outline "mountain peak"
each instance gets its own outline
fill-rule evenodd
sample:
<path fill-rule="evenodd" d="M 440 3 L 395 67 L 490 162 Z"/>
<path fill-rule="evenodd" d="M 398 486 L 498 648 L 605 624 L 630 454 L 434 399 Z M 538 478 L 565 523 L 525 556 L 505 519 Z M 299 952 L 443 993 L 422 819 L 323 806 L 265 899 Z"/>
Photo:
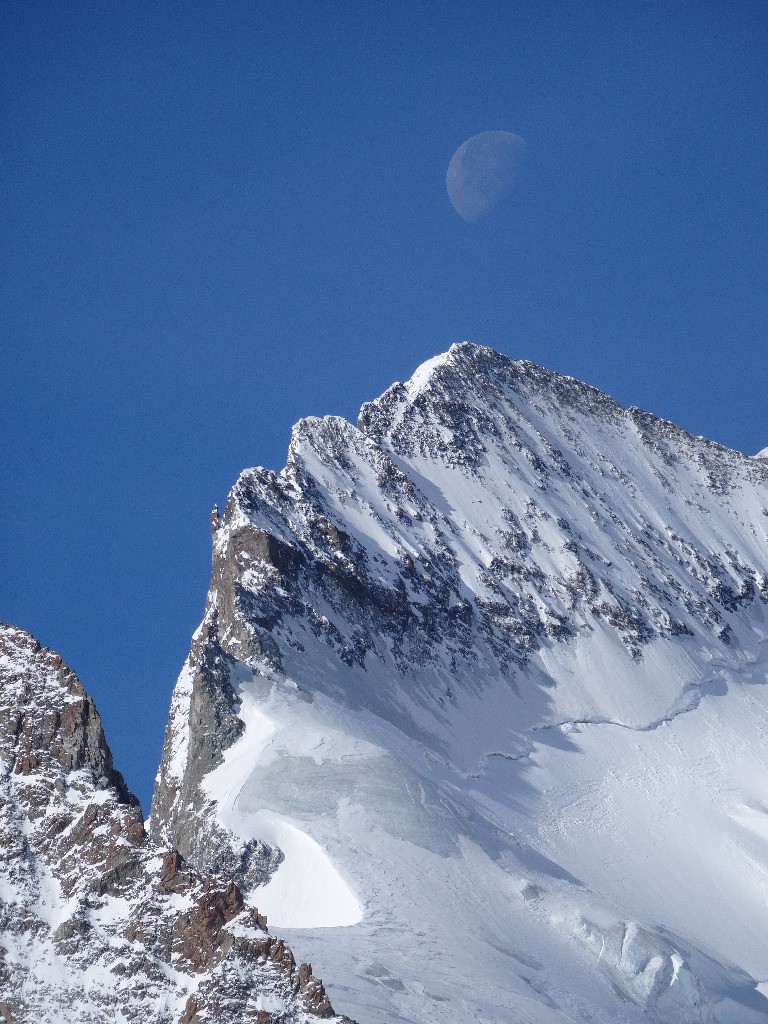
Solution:
<path fill-rule="evenodd" d="M 409 447 L 409 436 L 427 431 L 433 454 L 451 443 L 459 458 L 466 462 L 484 446 L 483 435 L 497 433 L 498 420 L 536 419 L 566 415 L 571 408 L 604 418 L 615 419 L 623 415 L 623 410 L 613 399 L 573 378 L 557 374 L 526 360 L 516 360 L 483 346 L 468 342 L 453 344 L 447 352 L 421 365 L 406 384 L 394 384 L 379 398 L 362 406 L 357 425 L 375 439 Z"/>
<path fill-rule="evenodd" d="M 768 467 L 635 408 L 627 410 L 588 384 L 462 341 L 362 407 L 357 427 L 336 416 L 301 420 L 294 430 L 285 471 L 242 473 L 216 526 L 208 609 L 175 692 L 152 812 L 152 835 L 168 837 L 199 870 L 225 866 L 278 925 L 296 930 L 308 951 L 332 927 L 335 944 L 322 952 L 355 1015 L 446 1024 L 462 1014 L 501 1024 L 530 997 L 530 961 L 506 950 L 512 934 L 536 949 L 537 1021 L 589 1015 L 598 1022 L 638 1020 L 566 945 L 574 938 L 595 956 L 593 967 L 652 1021 L 711 1024 L 715 996 L 722 1024 L 740 1019 L 723 1011 L 721 993 L 742 990 L 757 1004 L 753 980 L 723 965 L 733 960 L 760 977 L 763 926 L 739 931 L 756 899 L 748 869 L 729 860 L 740 826 L 707 816 L 686 751 L 704 759 L 718 793 L 743 792 L 744 807 L 753 807 L 751 771 L 768 781 L 759 738 L 738 709 L 757 698 L 746 682 L 766 681 L 764 640 L 768 637 Z M 727 744 L 746 734 L 744 772 L 709 762 L 703 739 L 716 715 Z M 698 895 L 713 880 L 744 912 L 707 920 Z M 692 862 L 685 828 L 705 837 L 696 847 L 723 856 Z M 666 822 L 665 842 L 651 847 L 646 838 Z M 752 810 L 733 810 L 735 816 L 757 830 Z M 716 965 L 700 952 L 718 942 Z M 381 944 L 382 927 L 399 941 Z M 471 952 L 456 937 L 474 935 Z"/>
<path fill-rule="evenodd" d="M 22 774 L 39 769 L 44 762 L 56 770 L 67 773 L 87 770 L 98 787 L 114 789 L 120 801 L 138 809 L 138 801 L 126 788 L 122 775 L 115 771 L 98 712 L 76 676 L 56 653 L 42 646 L 33 636 L 18 628 L 0 623 L 0 671 L 3 683 L 0 693 L 0 744 L 6 756 L 14 749 L 14 771 Z"/>

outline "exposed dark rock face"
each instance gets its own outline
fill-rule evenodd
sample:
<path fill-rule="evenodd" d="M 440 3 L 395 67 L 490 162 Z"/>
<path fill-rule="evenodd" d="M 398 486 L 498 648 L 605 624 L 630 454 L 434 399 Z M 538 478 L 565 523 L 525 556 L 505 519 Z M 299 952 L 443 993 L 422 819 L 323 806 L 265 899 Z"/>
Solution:
<path fill-rule="evenodd" d="M 98 713 L 73 672 L 64 663 L 58 654 L 42 647 L 33 637 L 7 626 L 0 634 L 0 656 L 9 667 L 0 723 L 0 749 L 16 753 L 12 769 L 16 774 L 33 775 L 40 767 L 57 768 L 65 772 L 87 769 L 103 788 L 112 788 L 120 801 L 138 812 L 138 803 L 128 791 L 121 775 L 114 769 Z M 40 686 L 52 684 L 56 687 L 58 699 L 41 708 L 38 702 Z"/>
<path fill-rule="evenodd" d="M 237 714 L 239 702 L 230 678 L 235 661 L 222 644 L 219 633 L 220 611 L 209 603 L 204 622 L 196 634 L 184 671 L 185 689 L 177 688 L 175 697 L 189 717 L 189 726 L 182 728 L 183 735 L 177 735 L 178 719 L 169 720 L 159 775 L 167 784 L 159 788 L 152 804 L 151 819 L 153 840 L 162 845 L 174 845 L 190 863 L 200 866 L 203 870 L 224 873 L 248 888 L 265 883 L 281 861 L 281 852 L 258 840 L 240 842 L 219 825 L 207 811 L 210 803 L 200 785 L 204 777 L 221 763 L 223 753 L 242 733 L 243 725 Z M 224 642 L 231 646 L 234 640 L 229 635 Z"/>
<path fill-rule="evenodd" d="M 235 882 L 221 873 L 204 877 L 191 870 L 177 850 L 162 851 L 148 842 L 139 806 L 113 765 L 97 711 L 77 679 L 58 656 L 19 629 L 0 625 L 0 855 L 3 861 L 3 887 L 0 902 L 0 1019 L 17 1024 L 75 1024 L 123 1019 L 164 1024 L 193 1020 L 229 1024 L 259 1017 L 262 1000 L 275 1008 L 269 1019 L 301 1024 L 334 1014 L 318 981 L 297 968 L 287 947 L 266 932 L 267 920 L 249 907 Z"/>

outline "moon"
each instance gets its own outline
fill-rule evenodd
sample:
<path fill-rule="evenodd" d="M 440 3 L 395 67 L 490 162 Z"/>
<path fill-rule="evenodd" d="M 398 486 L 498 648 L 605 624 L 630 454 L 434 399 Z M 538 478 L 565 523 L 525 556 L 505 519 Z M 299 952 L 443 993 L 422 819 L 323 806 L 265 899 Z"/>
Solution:
<path fill-rule="evenodd" d="M 513 189 L 526 151 L 526 143 L 519 135 L 505 131 L 487 131 L 472 136 L 459 146 L 450 161 L 446 176 L 446 187 L 450 201 L 457 213 L 466 221 L 474 221 L 484 216 L 500 205 Z"/>

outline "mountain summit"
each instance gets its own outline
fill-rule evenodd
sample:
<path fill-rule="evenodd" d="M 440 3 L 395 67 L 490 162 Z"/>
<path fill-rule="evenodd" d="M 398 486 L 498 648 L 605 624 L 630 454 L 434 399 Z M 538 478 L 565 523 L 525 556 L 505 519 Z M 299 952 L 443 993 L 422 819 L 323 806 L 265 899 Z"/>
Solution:
<path fill-rule="evenodd" d="M 768 977 L 766 683 L 768 676 L 768 462 L 733 452 L 578 382 L 465 342 L 427 363 L 362 409 L 356 426 L 338 417 L 304 419 L 295 426 L 284 471 L 245 470 L 212 521 L 213 568 L 205 615 L 174 693 L 150 821 L 154 843 L 176 847 L 198 871 L 224 872 L 241 886 L 301 953 L 319 961 L 342 1009 L 368 1024 L 440 1024 L 476 1018 L 492 1024 L 577 1021 L 747 1024 L 768 1017 L 758 980 Z"/>

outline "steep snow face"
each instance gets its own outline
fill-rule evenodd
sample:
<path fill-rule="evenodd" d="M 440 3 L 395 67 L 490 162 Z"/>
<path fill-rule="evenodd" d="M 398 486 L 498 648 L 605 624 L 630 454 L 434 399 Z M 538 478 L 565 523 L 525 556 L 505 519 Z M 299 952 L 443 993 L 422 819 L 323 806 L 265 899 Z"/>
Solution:
<path fill-rule="evenodd" d="M 636 409 L 625 410 L 593 387 L 465 343 L 430 361 L 362 410 L 356 427 L 337 417 L 303 420 L 295 427 L 284 472 L 246 470 L 235 485 L 222 518 L 213 516 L 213 575 L 205 618 L 174 702 L 153 808 L 152 827 L 203 866 L 228 859 L 302 951 L 320 944 L 345 1010 L 369 1022 L 451 1022 L 466 1016 L 492 1022 L 635 1021 L 743 1022 L 766 1019 L 768 1005 L 752 980 L 768 977 L 764 792 L 768 792 L 765 685 L 768 680 L 768 463 L 733 452 Z"/>
<path fill-rule="evenodd" d="M 160 1024 L 234 1024 L 244 1019 L 305 1024 L 319 1016 L 335 1019 L 329 1000 L 308 964 L 298 968 L 288 947 L 266 933 L 266 920 L 245 907 L 241 892 L 226 877 L 198 877 L 173 850 L 158 849 L 147 841 L 140 809 L 115 770 L 95 706 L 61 658 L 21 630 L 0 623 L 0 1019 L 13 1024 L 108 1024 L 140 1020 Z"/>

